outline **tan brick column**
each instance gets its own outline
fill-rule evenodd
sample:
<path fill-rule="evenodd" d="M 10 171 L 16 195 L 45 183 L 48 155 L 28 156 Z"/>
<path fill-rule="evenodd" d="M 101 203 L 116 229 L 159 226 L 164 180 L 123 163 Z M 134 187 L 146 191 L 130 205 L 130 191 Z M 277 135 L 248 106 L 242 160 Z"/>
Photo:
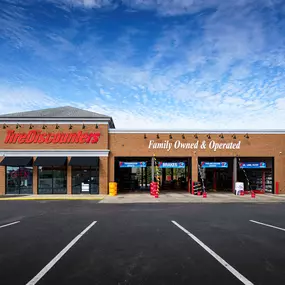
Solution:
<path fill-rule="evenodd" d="M 279 194 L 285 194 L 285 167 L 284 169 L 285 161 L 285 157 L 279 155 L 274 157 L 274 184 L 273 186 L 275 191 L 274 192 L 276 195 L 276 182 L 279 182 Z"/>
<path fill-rule="evenodd" d="M 68 165 L 70 161 L 71 157 L 68 157 L 67 162 L 67 194 L 72 194 L 72 166 L 70 166 Z"/>
<path fill-rule="evenodd" d="M 37 166 L 33 166 L 33 194 L 36 195 L 38 194 L 38 168 Z M 36 157 L 34 157 L 33 160 L 34 162 L 36 159 Z"/>
<path fill-rule="evenodd" d="M 5 173 L 5 166 L 0 166 L 0 195 L 5 195 L 5 180 L 6 182 Z M 3 158 L 0 158 L 0 162 L 2 159 Z"/>
<path fill-rule="evenodd" d="M 192 181 L 198 181 L 198 166 L 197 161 L 198 157 L 197 156 L 193 156 L 191 162 L 192 160 L 192 169 L 191 167 L 192 175 Z"/>
<path fill-rule="evenodd" d="M 108 194 L 108 187 L 109 181 L 108 177 L 109 173 L 108 168 L 108 162 L 109 158 L 107 157 L 100 157 L 99 170 L 99 194 Z"/>
<path fill-rule="evenodd" d="M 114 160 L 114 156 L 111 154 L 109 157 L 109 180 L 110 182 L 114 182 L 115 180 L 115 169 Z"/>

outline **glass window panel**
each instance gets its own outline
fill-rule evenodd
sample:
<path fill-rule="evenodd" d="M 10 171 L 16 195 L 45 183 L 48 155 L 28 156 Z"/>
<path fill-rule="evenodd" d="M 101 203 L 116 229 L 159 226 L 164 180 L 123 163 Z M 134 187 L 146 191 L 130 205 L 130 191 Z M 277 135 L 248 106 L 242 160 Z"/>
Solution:
<path fill-rule="evenodd" d="M 33 192 L 32 186 L 33 184 L 33 168 L 31 167 L 23 167 L 19 169 L 20 190 L 20 194 L 32 194 Z"/>
<path fill-rule="evenodd" d="M 99 194 L 99 185 L 97 184 L 90 184 L 90 193 L 93 194 Z"/>
<path fill-rule="evenodd" d="M 99 177 L 99 168 L 95 168 L 97 169 L 91 169 L 91 176 L 94 177 Z"/>
<path fill-rule="evenodd" d="M 18 175 L 19 167 L 15 167 L 7 166 L 6 169 L 6 194 L 19 194 L 19 179 Z"/>
<path fill-rule="evenodd" d="M 92 177 L 91 175 L 90 183 L 93 184 L 99 184 L 99 177 L 98 176 L 96 177 Z"/>
<path fill-rule="evenodd" d="M 66 167 L 64 166 L 62 167 L 54 167 L 53 170 L 53 193 L 58 194 L 66 194 L 67 192 L 67 181 L 66 172 L 67 174 Z"/>
<path fill-rule="evenodd" d="M 44 166 L 43 167 L 39 166 L 38 169 L 39 182 L 38 187 L 38 193 L 41 194 L 66 194 L 67 192 L 67 180 L 66 173 L 67 175 L 66 167 L 64 166 L 60 167 Z"/>
<path fill-rule="evenodd" d="M 72 167 L 72 194 L 80 194 L 81 192 L 81 179 L 82 181 L 81 173 L 81 169 L 77 167 Z"/>
<path fill-rule="evenodd" d="M 39 176 L 38 183 L 38 193 L 41 194 L 52 194 L 53 180 L 53 172 L 52 167 L 42 166 L 44 167 L 40 166 L 38 168 L 38 178 Z"/>
<path fill-rule="evenodd" d="M 67 194 L 67 188 L 54 187 L 53 190 L 53 194 Z"/>
<path fill-rule="evenodd" d="M 77 186 L 73 186 L 72 189 L 72 194 L 81 194 L 81 185 L 75 185 Z"/>
<path fill-rule="evenodd" d="M 93 194 L 99 194 L 99 167 L 95 168 L 94 167 L 91 171 L 90 182 L 90 193 Z"/>
<path fill-rule="evenodd" d="M 53 188 L 39 188 L 38 190 L 38 194 L 53 194 L 52 189 Z"/>
<path fill-rule="evenodd" d="M 6 169 L 6 194 L 32 194 L 33 192 L 32 186 L 33 184 L 33 168 L 31 167 L 17 167 L 7 166 Z"/>
<path fill-rule="evenodd" d="M 94 194 L 98 194 L 99 192 L 99 168 L 97 167 L 72 167 L 72 193 L 74 194 L 87 193 Z"/>

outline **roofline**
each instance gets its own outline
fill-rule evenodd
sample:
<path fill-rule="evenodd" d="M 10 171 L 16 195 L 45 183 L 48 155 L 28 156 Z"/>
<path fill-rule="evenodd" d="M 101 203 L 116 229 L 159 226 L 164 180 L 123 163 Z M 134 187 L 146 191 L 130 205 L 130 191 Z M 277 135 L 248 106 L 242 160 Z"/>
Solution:
<path fill-rule="evenodd" d="M 18 123 L 25 124 L 42 124 L 40 123 L 51 124 L 57 123 L 61 124 L 68 123 L 72 124 L 81 123 L 89 124 L 94 123 L 108 123 L 110 128 L 115 128 L 115 125 L 113 121 L 112 117 L 100 117 L 88 118 L 82 117 L 76 118 L 72 117 L 68 118 L 62 117 L 54 117 L 50 118 L 46 117 L 1 117 L 0 115 L 0 124 Z"/>
<path fill-rule="evenodd" d="M 0 115 L 0 122 L 9 121 L 29 121 L 33 120 L 36 121 L 40 120 L 40 121 L 44 120 L 47 121 L 56 121 L 60 120 L 65 121 L 71 121 L 69 120 L 76 121 L 83 121 L 81 120 L 90 121 L 97 121 L 95 120 L 109 121 L 113 119 L 109 117 L 91 117 L 93 118 L 87 117 L 68 117 L 70 118 L 62 117 L 1 117 Z"/>
<path fill-rule="evenodd" d="M 269 129 L 252 130 L 248 130 L 244 129 L 244 130 L 239 129 L 227 130 L 220 129 L 212 130 L 199 129 L 195 130 L 142 130 L 135 130 L 115 129 L 111 129 L 110 128 L 109 133 L 120 134 L 222 134 L 220 133 L 227 134 L 279 134 L 284 134 L 285 136 L 285 130 L 280 129 L 280 130 L 276 129 L 268 130 Z"/>

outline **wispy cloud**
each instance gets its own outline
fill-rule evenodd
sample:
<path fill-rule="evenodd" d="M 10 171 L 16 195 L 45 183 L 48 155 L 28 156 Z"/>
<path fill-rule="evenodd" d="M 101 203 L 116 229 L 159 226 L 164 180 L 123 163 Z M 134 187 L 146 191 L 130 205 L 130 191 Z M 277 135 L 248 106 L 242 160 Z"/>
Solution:
<path fill-rule="evenodd" d="M 62 8 L 68 9 L 71 8 L 81 8 L 92 9 L 109 8 L 113 9 L 117 7 L 119 5 L 113 0 L 45 0 L 56 5 Z"/>
<path fill-rule="evenodd" d="M 282 16 L 284 4 L 282 0 L 260 1 L 243 0 L 235 1 L 209 0 L 199 1 L 160 1 L 148 0 L 120 1 L 125 5 L 116 10 L 119 1 L 103 1 L 58 0 L 56 4 L 65 10 L 53 10 L 55 14 L 42 12 L 44 19 L 52 25 L 44 26 L 37 18 L 37 6 L 34 7 L 34 14 L 28 14 L 28 7 L 18 5 L 14 13 L 12 6 L 0 14 L 0 34 L 4 40 L 3 51 L 4 56 L 0 63 L 0 77 L 4 79 L 0 86 L 7 86 L 7 81 L 14 89 L 7 89 L 2 94 L 19 94 L 20 86 L 33 86 L 32 96 L 37 92 L 43 94 L 32 98 L 44 98 L 37 103 L 24 105 L 12 105 L 12 111 L 28 107 L 33 108 L 68 102 L 95 111 L 113 116 L 118 128 L 221 128 L 282 128 L 285 120 L 285 59 L 284 22 Z M 132 15 L 124 11 L 124 7 L 138 12 Z M 62 16 L 59 22 L 54 22 L 56 13 Z M 0 112 L 3 112 L 5 100 L 0 102 Z M 18 52 L 26 55 L 19 58 L 13 58 Z M 51 4 L 54 0 L 45 0 Z"/>
<path fill-rule="evenodd" d="M 61 105 L 64 101 L 58 98 L 52 97 L 47 95 L 40 90 L 33 88 L 16 88 L 9 86 L 3 87 L 3 85 L 0 89 L 0 113 L 3 114 L 13 112 L 24 111 L 28 111 L 32 109 L 45 108 L 55 107 Z"/>

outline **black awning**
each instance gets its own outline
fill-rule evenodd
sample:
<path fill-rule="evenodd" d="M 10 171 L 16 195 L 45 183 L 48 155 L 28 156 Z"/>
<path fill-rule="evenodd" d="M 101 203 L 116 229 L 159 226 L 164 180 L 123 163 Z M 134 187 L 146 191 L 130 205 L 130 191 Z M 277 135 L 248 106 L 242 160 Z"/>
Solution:
<path fill-rule="evenodd" d="M 5 166 L 32 166 L 33 162 L 33 158 L 31 157 L 6 157 L 1 161 L 0 165 Z"/>
<path fill-rule="evenodd" d="M 97 157 L 72 157 L 69 163 L 70 166 L 93 166 L 98 167 L 99 165 L 99 158 Z"/>
<path fill-rule="evenodd" d="M 66 165 L 67 161 L 67 157 L 37 157 L 34 163 L 35 166 L 62 166 Z"/>

